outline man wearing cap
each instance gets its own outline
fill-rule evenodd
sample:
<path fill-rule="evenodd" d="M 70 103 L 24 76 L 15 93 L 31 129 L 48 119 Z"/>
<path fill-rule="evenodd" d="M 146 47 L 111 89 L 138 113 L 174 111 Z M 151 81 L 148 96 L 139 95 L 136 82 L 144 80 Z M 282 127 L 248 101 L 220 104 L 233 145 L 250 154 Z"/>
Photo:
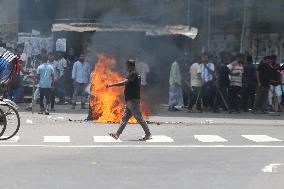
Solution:
<path fill-rule="evenodd" d="M 127 78 L 123 81 L 117 83 L 109 84 L 107 86 L 108 88 L 116 86 L 125 86 L 124 92 L 125 98 L 126 103 L 123 115 L 121 124 L 119 128 L 116 133 L 110 133 L 109 135 L 115 139 L 119 139 L 119 138 L 126 126 L 130 118 L 133 116 L 142 127 L 145 133 L 145 137 L 141 140 L 150 140 L 151 138 L 151 133 L 147 124 L 143 118 L 143 117 L 140 110 L 140 94 L 141 80 L 141 76 L 136 72 L 135 67 L 135 61 L 131 59 L 126 62 L 126 70 L 128 74 Z"/>

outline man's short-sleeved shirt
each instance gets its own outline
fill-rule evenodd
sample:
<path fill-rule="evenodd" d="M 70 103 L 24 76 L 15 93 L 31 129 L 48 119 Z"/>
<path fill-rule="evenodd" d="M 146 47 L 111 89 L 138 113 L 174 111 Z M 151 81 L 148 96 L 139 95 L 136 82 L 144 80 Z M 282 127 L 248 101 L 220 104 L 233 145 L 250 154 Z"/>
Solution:
<path fill-rule="evenodd" d="M 202 81 L 200 75 L 201 77 L 201 67 L 199 63 L 194 63 L 190 68 L 191 84 L 191 86 L 200 87 L 202 86 Z"/>
<path fill-rule="evenodd" d="M 142 86 L 146 86 L 147 84 L 147 75 L 150 71 L 148 64 L 147 64 L 144 62 L 138 62 L 136 65 L 136 71 L 140 74 L 141 78 L 141 84 Z"/>
<path fill-rule="evenodd" d="M 203 64 L 201 64 L 201 77 L 204 83 L 208 82 L 213 80 L 213 75 L 211 71 L 215 71 L 215 65 L 212 63 L 208 63 L 207 65 L 207 69 L 206 66 Z"/>
<path fill-rule="evenodd" d="M 127 77 L 128 82 L 126 83 L 124 93 L 126 102 L 127 101 L 136 99 L 140 99 L 140 94 L 141 80 L 141 76 L 135 71 L 134 71 L 130 73 L 129 74 Z"/>
<path fill-rule="evenodd" d="M 219 67 L 218 76 L 219 76 L 218 79 L 219 85 L 220 87 L 224 87 L 229 88 L 230 86 L 230 82 L 229 75 L 230 77 L 230 72 L 229 68 L 225 65 L 221 65 L 220 69 Z"/>
<path fill-rule="evenodd" d="M 63 58 L 57 61 L 57 69 L 59 72 L 59 77 L 58 75 L 59 78 L 63 77 L 65 69 L 66 69 L 67 65 L 67 60 L 66 62 L 65 58 Z"/>
<path fill-rule="evenodd" d="M 231 77 L 230 84 L 232 86 L 237 86 L 242 87 L 242 76 L 244 72 L 243 65 L 237 61 L 235 61 L 231 63 L 226 67 L 228 67 L 231 73 Z"/>
<path fill-rule="evenodd" d="M 49 64 L 45 63 L 41 65 L 40 65 L 37 70 L 37 74 L 38 74 L 40 78 L 39 83 L 39 87 L 42 88 L 51 88 L 52 82 L 52 80 L 54 76 L 54 70 L 52 66 Z"/>
<path fill-rule="evenodd" d="M 259 79 L 262 86 L 268 87 L 270 85 L 270 81 L 272 77 L 273 70 L 272 69 L 268 64 L 264 63 L 260 63 L 257 69 L 257 70 L 259 74 Z"/>

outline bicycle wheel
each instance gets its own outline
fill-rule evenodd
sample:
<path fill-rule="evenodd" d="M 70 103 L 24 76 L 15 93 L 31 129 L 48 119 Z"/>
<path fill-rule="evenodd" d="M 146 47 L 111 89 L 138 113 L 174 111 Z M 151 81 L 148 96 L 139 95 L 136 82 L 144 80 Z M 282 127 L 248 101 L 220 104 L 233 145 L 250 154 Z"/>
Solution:
<path fill-rule="evenodd" d="M 4 112 L 1 108 L 0 110 L 0 137 L 3 135 L 6 129 L 7 124 L 7 120 Z"/>
<path fill-rule="evenodd" d="M 20 127 L 20 117 L 17 110 L 12 106 L 7 104 L 2 106 L 2 109 L 6 118 L 7 124 L 4 134 L 1 137 L 0 135 L 0 140 L 6 140 L 10 139 L 15 136 L 18 132 Z"/>

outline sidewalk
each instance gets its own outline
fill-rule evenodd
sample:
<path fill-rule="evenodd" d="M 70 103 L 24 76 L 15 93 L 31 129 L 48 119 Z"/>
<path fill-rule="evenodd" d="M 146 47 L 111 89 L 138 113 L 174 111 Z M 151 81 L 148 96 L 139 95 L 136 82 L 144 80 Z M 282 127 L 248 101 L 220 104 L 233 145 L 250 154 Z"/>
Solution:
<path fill-rule="evenodd" d="M 154 110 L 152 114 L 148 119 L 150 123 L 159 125 L 162 124 L 184 124 L 189 126 L 192 125 L 241 125 L 245 126 L 252 125 L 259 125 L 280 126 L 284 126 L 284 113 L 280 113 L 280 116 L 276 116 L 275 114 L 268 114 L 262 115 L 260 114 L 256 115 L 251 113 L 229 114 L 225 112 L 216 114 L 217 113 L 188 113 L 185 109 L 178 112 L 171 112 L 167 111 L 167 107 L 163 106 L 160 106 Z M 50 116 L 55 117 L 63 118 L 67 121 L 82 121 L 87 118 L 88 110 L 81 110 L 79 104 L 75 110 L 71 110 L 71 105 L 55 105 L 56 112 L 50 112 Z M 41 119 L 43 120 L 47 118 L 41 115 L 41 116 L 37 114 L 38 109 L 38 105 L 36 106 L 35 113 L 28 112 L 24 109 L 29 105 L 27 104 L 19 104 L 19 111 L 23 119 Z"/>
<path fill-rule="evenodd" d="M 255 114 L 243 112 L 239 114 L 228 114 L 227 112 L 219 113 L 213 113 L 209 112 L 201 113 L 189 113 L 184 109 L 178 112 L 169 112 L 166 107 L 161 106 L 159 110 L 154 113 L 150 118 L 150 121 L 156 122 L 171 123 L 183 123 L 189 125 L 245 125 L 243 126 L 252 125 L 263 125 L 280 126 L 284 126 L 284 113 L 276 114 Z"/>

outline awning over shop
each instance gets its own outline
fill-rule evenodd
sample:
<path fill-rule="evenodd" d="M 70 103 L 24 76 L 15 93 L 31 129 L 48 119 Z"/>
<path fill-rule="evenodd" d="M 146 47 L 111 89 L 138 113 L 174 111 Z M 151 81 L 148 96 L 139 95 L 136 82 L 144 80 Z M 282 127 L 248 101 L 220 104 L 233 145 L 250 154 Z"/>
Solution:
<path fill-rule="evenodd" d="M 59 32 L 63 31 L 72 32 L 122 32 L 120 31 L 127 32 L 145 32 L 146 35 L 154 36 L 171 35 L 182 35 L 190 38 L 195 39 L 198 33 L 198 29 L 193 27 L 182 25 L 168 26 L 164 26 L 142 25 L 131 25 L 109 24 L 104 24 L 84 23 L 57 23 L 52 25 L 52 32 Z"/>

